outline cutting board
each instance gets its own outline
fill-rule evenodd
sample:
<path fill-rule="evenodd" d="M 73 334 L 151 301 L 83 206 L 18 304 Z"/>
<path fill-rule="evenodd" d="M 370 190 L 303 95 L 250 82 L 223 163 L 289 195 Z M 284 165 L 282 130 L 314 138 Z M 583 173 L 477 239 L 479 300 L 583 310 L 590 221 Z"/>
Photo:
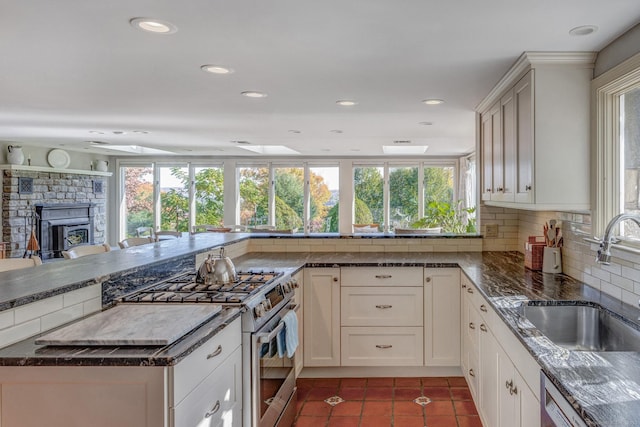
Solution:
<path fill-rule="evenodd" d="M 96 314 L 37 338 L 34 343 L 41 345 L 74 346 L 164 346 L 170 344 L 219 313 L 222 307 L 216 304 L 141 304 L 123 304 Z"/>

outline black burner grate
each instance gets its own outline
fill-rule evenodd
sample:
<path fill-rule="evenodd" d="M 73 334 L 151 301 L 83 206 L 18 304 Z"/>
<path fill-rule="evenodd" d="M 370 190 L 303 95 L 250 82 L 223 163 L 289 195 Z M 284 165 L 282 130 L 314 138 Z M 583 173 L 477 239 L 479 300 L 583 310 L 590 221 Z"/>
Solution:
<path fill-rule="evenodd" d="M 122 302 L 161 303 L 213 303 L 240 304 L 253 294 L 269 284 L 282 275 L 282 273 L 270 272 L 239 272 L 237 281 L 227 284 L 218 284 L 206 285 L 195 282 L 196 273 L 189 273 L 178 275 L 135 292 L 122 298 Z"/>

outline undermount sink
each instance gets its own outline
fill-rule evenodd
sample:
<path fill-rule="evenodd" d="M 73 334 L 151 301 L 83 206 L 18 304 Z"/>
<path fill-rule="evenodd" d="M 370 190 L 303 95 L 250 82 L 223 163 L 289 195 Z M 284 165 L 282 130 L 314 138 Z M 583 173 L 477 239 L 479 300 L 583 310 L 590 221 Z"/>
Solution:
<path fill-rule="evenodd" d="M 530 303 L 524 303 L 520 309 L 520 314 L 528 320 L 543 334 L 555 344 L 569 350 L 602 352 L 615 351 L 640 351 L 640 330 L 613 316 L 601 307 L 582 305 L 537 305 Z"/>

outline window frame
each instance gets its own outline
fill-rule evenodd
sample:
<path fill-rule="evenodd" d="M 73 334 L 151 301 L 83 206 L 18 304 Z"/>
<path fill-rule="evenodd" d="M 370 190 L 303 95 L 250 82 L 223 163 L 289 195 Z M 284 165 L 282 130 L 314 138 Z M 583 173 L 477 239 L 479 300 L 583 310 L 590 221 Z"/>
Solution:
<path fill-rule="evenodd" d="M 593 233 L 597 236 L 602 235 L 609 220 L 621 212 L 621 181 L 623 174 L 621 162 L 620 139 L 620 95 L 640 85 L 640 54 L 636 54 L 629 59 L 599 76 L 592 81 L 592 172 L 592 197 Z M 622 246 L 627 246 L 636 250 L 640 248 L 640 243 L 627 240 L 620 242 Z"/>

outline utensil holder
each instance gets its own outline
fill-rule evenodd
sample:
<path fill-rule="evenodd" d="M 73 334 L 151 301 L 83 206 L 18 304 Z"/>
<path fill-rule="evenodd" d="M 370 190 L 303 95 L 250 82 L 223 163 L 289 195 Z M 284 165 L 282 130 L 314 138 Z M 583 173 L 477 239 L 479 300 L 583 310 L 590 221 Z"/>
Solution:
<path fill-rule="evenodd" d="M 562 265 L 561 248 L 557 247 L 544 247 L 542 271 L 542 273 L 562 273 Z"/>

